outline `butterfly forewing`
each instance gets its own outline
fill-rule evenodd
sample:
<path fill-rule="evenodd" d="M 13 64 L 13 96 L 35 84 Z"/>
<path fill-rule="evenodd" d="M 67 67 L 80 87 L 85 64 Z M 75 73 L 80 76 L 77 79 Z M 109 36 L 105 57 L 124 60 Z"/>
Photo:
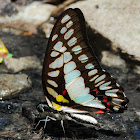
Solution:
<path fill-rule="evenodd" d="M 46 98 L 48 102 L 49 106 L 57 110 L 65 111 L 63 107 L 68 107 L 73 110 L 75 109 L 87 112 L 95 112 L 99 113 L 107 111 L 118 111 L 123 108 L 124 108 L 127 102 L 127 99 L 124 94 L 122 89 L 110 75 L 101 68 L 93 52 L 93 51 L 89 45 L 86 33 L 85 22 L 83 15 L 79 9 L 69 9 L 62 13 L 62 14 L 57 21 L 53 29 L 51 34 L 46 52 L 44 64 L 43 69 L 43 84 Z"/>

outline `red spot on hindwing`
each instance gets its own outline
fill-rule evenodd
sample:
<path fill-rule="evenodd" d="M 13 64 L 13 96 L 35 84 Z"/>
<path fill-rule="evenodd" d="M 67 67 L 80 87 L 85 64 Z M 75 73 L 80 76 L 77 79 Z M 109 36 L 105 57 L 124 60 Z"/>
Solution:
<path fill-rule="evenodd" d="M 62 93 L 62 95 L 65 95 L 67 91 L 65 89 Z"/>
<path fill-rule="evenodd" d="M 100 110 L 96 112 L 94 113 L 104 113 L 104 111 L 102 110 Z"/>
<path fill-rule="evenodd" d="M 98 91 L 96 87 L 93 91 Z"/>
<path fill-rule="evenodd" d="M 103 101 L 107 102 L 107 97 L 103 97 Z"/>
<path fill-rule="evenodd" d="M 107 103 L 107 110 L 110 110 L 110 105 L 111 104 Z"/>
<path fill-rule="evenodd" d="M 108 102 L 107 105 L 108 109 L 110 106 L 110 104 Z"/>

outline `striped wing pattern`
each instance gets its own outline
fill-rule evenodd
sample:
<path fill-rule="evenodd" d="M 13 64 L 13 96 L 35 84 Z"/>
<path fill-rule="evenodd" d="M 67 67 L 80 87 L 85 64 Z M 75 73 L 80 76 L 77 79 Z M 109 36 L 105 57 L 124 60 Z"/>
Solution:
<path fill-rule="evenodd" d="M 126 106 L 128 100 L 125 95 L 122 87 L 118 85 L 114 79 L 110 75 L 110 74 L 104 71 L 99 64 L 94 54 L 92 49 L 89 44 L 86 33 L 85 21 L 82 12 L 78 8 L 74 9 L 69 9 L 63 12 L 57 21 L 52 31 L 48 44 L 47 48 L 44 62 L 42 80 L 43 78 L 43 85 L 46 99 L 49 106 L 54 109 L 60 111 L 67 112 L 86 113 L 91 112 L 95 113 L 114 112 L 119 112 L 123 110 Z"/>

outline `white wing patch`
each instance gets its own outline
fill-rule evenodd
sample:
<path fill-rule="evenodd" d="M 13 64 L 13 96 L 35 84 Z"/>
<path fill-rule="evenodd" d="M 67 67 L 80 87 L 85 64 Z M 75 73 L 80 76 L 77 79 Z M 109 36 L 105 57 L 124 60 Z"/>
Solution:
<path fill-rule="evenodd" d="M 97 124 L 98 123 L 96 119 L 90 116 L 81 114 L 72 114 L 70 115 L 81 120 L 83 120 L 87 122 L 89 122 L 93 124 Z"/>
<path fill-rule="evenodd" d="M 55 44 L 54 48 L 55 50 L 60 51 L 60 50 L 62 47 L 63 43 L 60 41 L 59 41 Z"/>
<path fill-rule="evenodd" d="M 70 19 L 72 18 L 68 15 L 66 15 L 62 18 L 61 23 L 63 24 L 65 23 Z"/>
<path fill-rule="evenodd" d="M 81 63 L 84 63 L 88 61 L 88 59 L 87 55 L 83 54 L 78 57 L 79 61 L 81 61 Z"/>
<path fill-rule="evenodd" d="M 95 99 L 95 97 L 89 94 L 89 90 L 90 92 L 89 88 L 85 88 L 78 96 L 78 97 L 75 98 L 74 101 L 79 104 L 85 105 L 85 103 L 86 103 L 94 99 Z M 81 94 L 82 94 L 82 95 L 81 96 Z"/>
<path fill-rule="evenodd" d="M 52 37 L 52 41 L 53 41 L 58 38 L 58 34 L 56 34 Z"/>
<path fill-rule="evenodd" d="M 74 52 L 76 52 L 81 50 L 83 49 L 79 46 L 81 45 L 78 45 L 72 48 L 73 53 Z"/>
<path fill-rule="evenodd" d="M 58 93 L 53 89 L 49 87 L 46 87 L 48 92 L 49 92 L 49 94 L 53 96 L 55 99 L 58 95 Z"/>
<path fill-rule="evenodd" d="M 76 63 L 74 61 L 70 61 L 70 62 L 64 65 L 64 74 L 67 74 L 72 71 L 76 68 Z"/>
<path fill-rule="evenodd" d="M 100 102 L 102 101 L 97 100 L 93 100 L 91 101 L 90 101 L 84 104 L 86 106 L 88 106 L 98 108 L 105 109 L 106 107 Z"/>
<path fill-rule="evenodd" d="M 74 32 L 74 29 L 70 29 L 64 36 L 65 41 L 66 40 L 70 38 Z"/>
<path fill-rule="evenodd" d="M 60 51 L 61 52 L 65 52 L 67 49 L 65 46 L 61 48 Z"/>
<path fill-rule="evenodd" d="M 94 86 L 97 87 L 104 83 L 106 81 L 103 81 L 99 82 L 99 83 Z"/>
<path fill-rule="evenodd" d="M 51 85 L 55 87 L 58 87 L 57 83 L 55 81 L 51 80 L 47 80 L 47 82 Z"/>
<path fill-rule="evenodd" d="M 58 70 L 50 72 L 47 74 L 51 77 L 58 77 L 58 76 L 60 72 L 61 71 Z"/>
<path fill-rule="evenodd" d="M 118 89 L 113 89 L 111 90 L 104 91 L 106 92 L 104 93 L 108 96 L 117 97 L 117 94 L 116 94 L 118 91 Z"/>
<path fill-rule="evenodd" d="M 91 63 L 88 64 L 84 67 L 87 69 L 93 69 L 94 67 L 95 66 Z"/>
<path fill-rule="evenodd" d="M 65 28 L 64 26 L 60 31 L 61 34 L 64 34 L 67 30 L 66 26 Z"/>
<path fill-rule="evenodd" d="M 63 55 L 62 55 L 53 62 L 48 66 L 53 69 L 57 68 L 61 68 L 63 65 Z"/>
<path fill-rule="evenodd" d="M 99 75 L 97 75 L 95 76 L 89 80 L 91 82 L 95 80 Z"/>
<path fill-rule="evenodd" d="M 77 39 L 78 38 L 74 37 L 72 38 L 68 41 L 68 45 L 71 47 L 77 43 Z"/>
<path fill-rule="evenodd" d="M 110 81 L 108 82 L 107 82 L 99 87 L 100 90 L 107 90 L 113 87 L 109 86 L 107 86 L 111 84 L 111 81 Z"/>
<path fill-rule="evenodd" d="M 75 96 L 74 100 L 78 98 L 76 97 L 82 97 L 88 95 L 90 92 L 90 90 L 87 86 L 86 88 L 82 90 L 82 91 L 77 94 L 77 96 Z"/>
<path fill-rule="evenodd" d="M 91 76 L 96 74 L 97 73 L 97 69 L 93 69 L 95 70 L 92 70 L 88 72 L 88 76 Z"/>
<path fill-rule="evenodd" d="M 82 77 L 79 77 L 75 79 L 70 83 L 66 85 L 66 90 L 68 91 L 69 95 L 72 100 L 83 90 L 85 89 L 85 85 L 84 80 Z"/>
<path fill-rule="evenodd" d="M 69 62 L 72 58 L 72 56 L 70 52 L 65 52 L 64 55 L 64 63 L 65 63 Z"/>
<path fill-rule="evenodd" d="M 97 83 L 105 78 L 107 76 L 104 74 L 102 75 L 94 81 L 96 82 L 94 83 Z"/>
<path fill-rule="evenodd" d="M 51 57 L 55 57 L 59 55 L 61 53 L 55 52 L 57 51 L 52 51 L 51 53 Z"/>
<path fill-rule="evenodd" d="M 62 110 L 65 112 L 72 113 L 86 113 L 88 111 L 84 111 L 76 109 L 71 108 L 66 106 L 62 106 L 61 109 Z"/>
<path fill-rule="evenodd" d="M 70 20 L 66 25 L 67 28 L 70 28 L 73 24 L 72 20 L 71 22 Z"/>
<path fill-rule="evenodd" d="M 64 76 L 66 84 L 69 83 L 74 80 L 81 75 L 81 72 L 78 70 L 74 70 L 70 72 Z M 80 84 L 80 83 L 79 82 L 79 84 Z M 74 87 L 75 87 L 75 86 L 74 85 Z M 72 88 L 73 88 L 73 87 L 72 86 Z"/>

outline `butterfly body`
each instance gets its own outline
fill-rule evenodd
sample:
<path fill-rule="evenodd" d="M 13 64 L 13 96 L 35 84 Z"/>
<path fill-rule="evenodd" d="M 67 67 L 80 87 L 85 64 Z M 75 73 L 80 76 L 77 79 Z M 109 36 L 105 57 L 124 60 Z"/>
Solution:
<path fill-rule="evenodd" d="M 48 105 L 50 108 L 59 112 L 63 112 L 65 116 L 64 118 L 70 120 L 74 120 L 77 122 L 83 121 L 93 125 L 97 123 L 96 119 L 89 115 L 92 113 L 118 112 L 120 112 L 124 110 L 128 101 L 123 91 L 123 88 L 116 83 L 115 79 L 110 76 L 110 74 L 104 71 L 99 64 L 97 59 L 94 54 L 92 49 L 89 44 L 86 33 L 85 22 L 82 12 L 78 8 L 74 9 L 69 9 L 62 13 L 62 14 L 57 21 L 52 31 L 48 44 L 47 48 L 43 67 L 42 80 L 45 95 Z M 61 118 L 59 115 L 57 119 Z"/>

